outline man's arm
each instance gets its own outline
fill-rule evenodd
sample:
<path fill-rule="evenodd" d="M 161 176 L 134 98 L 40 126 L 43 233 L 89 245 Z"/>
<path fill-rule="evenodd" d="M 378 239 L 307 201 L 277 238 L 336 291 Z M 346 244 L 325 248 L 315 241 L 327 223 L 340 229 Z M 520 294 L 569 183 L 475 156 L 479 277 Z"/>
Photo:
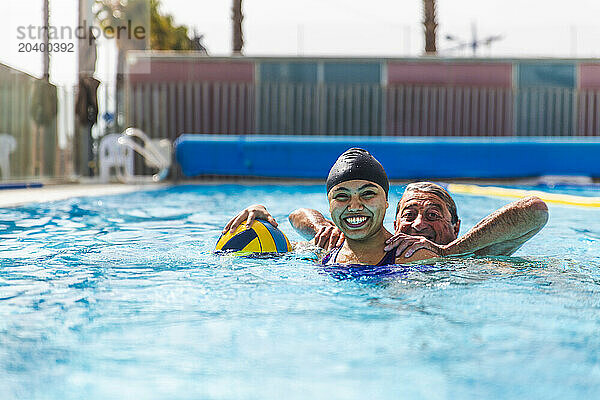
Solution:
<path fill-rule="evenodd" d="M 312 209 L 302 208 L 294 211 L 289 215 L 289 220 L 292 226 L 304 237 L 309 240 L 314 239 L 314 244 L 325 249 L 331 249 L 334 247 L 341 246 L 344 240 L 344 234 L 336 227 L 334 223 L 328 220 L 319 212 Z"/>
<path fill-rule="evenodd" d="M 543 228 L 548 219 L 548 209 L 546 205 L 540 198 L 533 196 L 518 200 L 503 207 L 489 215 L 482 220 L 463 236 L 443 247 L 444 255 L 472 254 L 483 256 L 507 256 L 512 254 L 528 240 Z"/>

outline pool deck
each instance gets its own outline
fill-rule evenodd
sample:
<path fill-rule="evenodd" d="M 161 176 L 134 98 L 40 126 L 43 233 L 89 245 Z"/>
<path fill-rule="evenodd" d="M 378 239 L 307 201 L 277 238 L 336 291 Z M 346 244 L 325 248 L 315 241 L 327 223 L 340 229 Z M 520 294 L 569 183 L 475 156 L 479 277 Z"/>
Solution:
<path fill-rule="evenodd" d="M 172 185 L 169 184 L 152 184 L 136 185 L 114 184 L 65 184 L 63 185 L 51 185 L 38 188 L 15 189 L 7 190 L 0 190 L 0 207 L 13 207 L 33 203 L 37 203 L 62 200 L 74 197 L 80 197 L 99 196 L 126 193 L 142 190 L 152 190 L 164 188 Z"/>

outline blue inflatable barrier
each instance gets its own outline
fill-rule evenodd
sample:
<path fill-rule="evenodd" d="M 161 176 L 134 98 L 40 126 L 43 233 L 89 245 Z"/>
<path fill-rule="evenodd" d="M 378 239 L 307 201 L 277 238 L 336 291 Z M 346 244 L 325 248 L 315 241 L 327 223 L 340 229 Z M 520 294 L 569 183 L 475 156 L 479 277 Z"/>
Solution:
<path fill-rule="evenodd" d="M 39 188 L 43 187 L 43 183 L 33 182 L 16 182 L 12 183 L 0 183 L 0 190 L 7 189 L 20 189 L 35 188 Z"/>
<path fill-rule="evenodd" d="M 176 157 L 185 176 L 211 175 L 325 179 L 330 168 L 341 153 L 351 147 L 362 147 L 372 153 L 384 166 L 390 179 L 457 178 L 504 178 L 549 175 L 572 175 L 600 177 L 600 138 L 508 138 L 504 137 L 481 138 L 400 137 L 326 136 L 207 135 L 193 134 L 183 134 L 175 141 Z"/>

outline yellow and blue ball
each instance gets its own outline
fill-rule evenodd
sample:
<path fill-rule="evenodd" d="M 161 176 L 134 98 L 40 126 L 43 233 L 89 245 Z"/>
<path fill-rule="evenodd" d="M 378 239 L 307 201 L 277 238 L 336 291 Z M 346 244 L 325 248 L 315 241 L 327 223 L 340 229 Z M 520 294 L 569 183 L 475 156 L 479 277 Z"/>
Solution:
<path fill-rule="evenodd" d="M 243 254 L 266 253 L 284 253 L 292 250 L 288 238 L 279 230 L 268 222 L 263 220 L 255 220 L 248 230 L 245 223 L 241 224 L 234 232 L 228 231 L 219 238 L 215 250 L 219 251 Z"/>

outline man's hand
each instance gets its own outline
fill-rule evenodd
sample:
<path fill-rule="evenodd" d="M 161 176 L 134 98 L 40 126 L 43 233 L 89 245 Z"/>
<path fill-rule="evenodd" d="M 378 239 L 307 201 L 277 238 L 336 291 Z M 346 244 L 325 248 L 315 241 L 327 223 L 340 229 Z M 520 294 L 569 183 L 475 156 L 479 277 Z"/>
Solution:
<path fill-rule="evenodd" d="M 324 249 L 329 250 L 342 245 L 345 239 L 344 234 L 332 223 L 327 225 L 321 226 L 317 231 L 315 235 L 314 240 L 315 245 Z"/>
<path fill-rule="evenodd" d="M 239 214 L 230 220 L 226 225 L 222 231 L 223 234 L 229 230 L 233 232 L 245 221 L 247 228 L 250 228 L 255 219 L 260 219 L 267 220 L 270 224 L 277 228 L 278 224 L 275 220 L 266 209 L 263 205 L 252 205 L 239 213 Z"/>
<path fill-rule="evenodd" d="M 396 248 L 396 257 L 400 256 L 404 252 L 404 257 L 409 258 L 419 249 L 426 249 L 440 256 L 445 256 L 444 246 L 435 243 L 421 236 L 413 236 L 398 232 L 388 239 L 384 248 L 386 252 Z"/>

